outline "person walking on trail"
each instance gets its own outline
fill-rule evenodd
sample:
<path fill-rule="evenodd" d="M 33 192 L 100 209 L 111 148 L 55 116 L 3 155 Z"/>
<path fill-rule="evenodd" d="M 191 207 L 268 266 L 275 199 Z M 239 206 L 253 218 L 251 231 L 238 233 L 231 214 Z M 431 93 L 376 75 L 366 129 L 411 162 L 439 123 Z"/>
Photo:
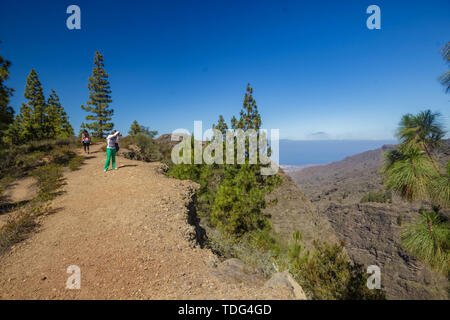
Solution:
<path fill-rule="evenodd" d="M 81 137 L 84 149 L 84 152 L 89 154 L 90 152 L 89 147 L 90 149 L 90 143 L 91 141 L 90 136 L 87 130 L 85 129 L 82 133 Z"/>
<path fill-rule="evenodd" d="M 118 137 L 121 133 L 119 131 L 113 130 L 110 135 L 108 135 L 106 139 L 107 141 L 107 147 L 106 152 L 107 150 L 107 157 L 104 169 L 105 173 L 109 168 L 110 161 L 112 160 L 112 168 L 117 171 L 116 164 L 116 145 L 118 142 Z"/>

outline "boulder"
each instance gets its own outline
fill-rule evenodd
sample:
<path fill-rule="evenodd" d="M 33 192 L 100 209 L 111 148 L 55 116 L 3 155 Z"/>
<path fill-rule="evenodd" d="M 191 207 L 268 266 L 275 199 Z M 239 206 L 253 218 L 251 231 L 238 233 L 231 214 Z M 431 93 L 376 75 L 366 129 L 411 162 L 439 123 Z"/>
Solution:
<path fill-rule="evenodd" d="M 242 261 L 236 258 L 232 258 L 224 261 L 216 266 L 218 267 L 213 270 L 213 274 L 219 278 L 225 281 L 234 281 L 240 283 L 244 283 L 255 284 L 259 283 L 263 284 L 263 276 L 259 274 L 255 269 L 247 265 Z"/>
<path fill-rule="evenodd" d="M 304 292 L 302 288 L 295 280 L 288 271 L 284 271 L 273 274 L 271 278 L 265 283 L 265 287 L 273 289 L 286 288 L 290 291 L 294 298 L 298 300 L 307 300 L 306 294 Z"/>

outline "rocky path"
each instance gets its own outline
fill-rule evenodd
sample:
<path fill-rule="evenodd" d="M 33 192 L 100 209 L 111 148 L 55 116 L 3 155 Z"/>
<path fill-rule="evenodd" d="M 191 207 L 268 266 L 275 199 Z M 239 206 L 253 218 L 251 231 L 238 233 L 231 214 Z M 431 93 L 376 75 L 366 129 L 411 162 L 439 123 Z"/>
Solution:
<path fill-rule="evenodd" d="M 244 283 L 237 281 L 226 281 L 214 275 L 214 268 L 209 265 L 216 258 L 209 250 L 194 247 L 188 239 L 192 234 L 194 228 L 187 223 L 187 207 L 196 186 L 188 181 L 181 181 L 169 178 L 158 172 L 159 164 L 134 161 L 118 157 L 119 170 L 103 172 L 105 156 L 98 146 L 93 146 L 92 152 L 80 170 L 65 173 L 66 184 L 63 188 L 64 192 L 53 201 L 54 213 L 45 217 L 37 231 L 25 241 L 16 245 L 0 259 L 0 298 L 5 299 L 252 299 L 291 298 L 285 291 L 265 288 L 261 282 Z M 81 274 L 81 289 L 66 289 L 66 282 L 70 275 L 66 269 L 72 265 L 79 266 Z"/>

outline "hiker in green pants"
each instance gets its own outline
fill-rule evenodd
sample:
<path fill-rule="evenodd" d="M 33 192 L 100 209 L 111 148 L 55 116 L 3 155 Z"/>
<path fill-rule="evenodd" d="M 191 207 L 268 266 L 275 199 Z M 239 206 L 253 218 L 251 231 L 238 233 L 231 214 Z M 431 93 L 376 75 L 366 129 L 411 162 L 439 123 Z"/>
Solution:
<path fill-rule="evenodd" d="M 115 130 L 113 130 L 110 135 L 108 135 L 106 139 L 107 141 L 107 150 L 106 148 L 107 153 L 107 157 L 104 169 L 104 173 L 108 170 L 111 159 L 112 157 L 112 167 L 114 170 L 118 170 L 115 166 L 116 147 L 117 139 L 120 134 L 120 132 Z"/>

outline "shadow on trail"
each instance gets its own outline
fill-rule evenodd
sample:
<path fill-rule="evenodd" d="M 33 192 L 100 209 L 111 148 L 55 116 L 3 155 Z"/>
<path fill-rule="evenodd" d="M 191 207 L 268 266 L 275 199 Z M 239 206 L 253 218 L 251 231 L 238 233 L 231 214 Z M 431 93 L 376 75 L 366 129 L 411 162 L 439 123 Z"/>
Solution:
<path fill-rule="evenodd" d="M 63 210 L 65 208 L 61 207 L 57 207 L 59 208 L 53 208 L 49 209 L 46 213 L 46 215 L 51 215 L 59 212 Z"/>
<path fill-rule="evenodd" d="M 117 168 L 133 167 L 136 167 L 138 165 L 130 164 L 126 164 L 125 165 L 121 165 Z"/>
<path fill-rule="evenodd" d="M 19 201 L 14 203 L 8 202 L 0 204 L 0 215 L 8 214 L 9 213 L 29 203 L 32 200 L 22 200 L 24 201 Z"/>

